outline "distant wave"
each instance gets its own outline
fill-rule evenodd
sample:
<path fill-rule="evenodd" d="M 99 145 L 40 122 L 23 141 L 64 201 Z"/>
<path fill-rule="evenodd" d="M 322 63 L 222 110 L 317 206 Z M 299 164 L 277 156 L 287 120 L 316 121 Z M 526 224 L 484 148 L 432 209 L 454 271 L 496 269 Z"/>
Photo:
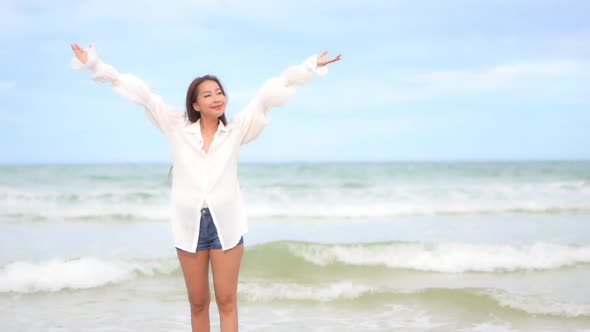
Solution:
<path fill-rule="evenodd" d="M 387 219 L 403 217 L 442 216 L 563 215 L 590 215 L 590 181 L 582 178 L 545 180 L 541 177 L 528 180 L 521 179 L 485 176 L 481 178 L 440 178 L 430 183 L 414 174 L 389 174 L 383 178 L 350 178 L 343 175 L 323 174 L 304 176 L 293 171 L 276 181 L 268 176 L 252 175 L 251 184 L 243 189 L 250 219 L 335 220 L 349 219 L 362 220 Z M 168 210 L 170 203 L 169 186 L 158 182 L 151 182 L 149 175 L 132 185 L 115 181 L 80 183 L 76 185 L 65 185 L 57 181 L 49 186 L 37 186 L 36 181 L 23 187 L 0 185 L 0 221 L 18 222 L 71 221 L 78 222 L 109 221 L 118 222 L 167 221 L 170 216 Z"/>
<path fill-rule="evenodd" d="M 479 206 L 475 203 L 466 202 L 461 205 L 449 206 L 430 206 L 426 203 L 415 203 L 393 203 L 378 205 L 374 204 L 351 206 L 326 205 L 322 206 L 295 204 L 291 206 L 254 206 L 248 208 L 250 216 L 254 218 L 276 219 L 362 219 L 403 217 L 438 216 L 475 216 L 512 215 L 590 215 L 590 205 L 585 203 L 578 206 L 544 206 L 534 207 L 518 206 L 518 203 L 514 203 L 510 206 Z"/>
<path fill-rule="evenodd" d="M 248 207 L 248 216 L 253 223 L 259 220 L 276 220 L 303 221 L 314 220 L 330 222 L 338 222 L 344 220 L 351 220 L 362 222 L 389 220 L 396 218 L 427 217 L 499 216 L 520 215 L 575 215 L 579 216 L 590 215 L 590 207 L 577 207 L 559 208 L 555 207 L 539 208 L 517 208 L 489 210 L 481 209 L 475 206 L 459 208 L 442 208 L 422 206 L 379 206 L 367 207 L 357 206 L 335 207 L 323 207 L 294 205 L 290 207 Z M 71 208 L 27 210 L 6 209 L 0 213 L 0 221 L 20 223 L 37 222 L 112 222 L 116 223 L 145 222 L 168 222 L 170 215 L 168 206 L 163 205 L 131 205 L 127 207 L 115 206 L 84 206 L 80 205 Z"/>
<path fill-rule="evenodd" d="M 29 223 L 42 222 L 105 222 L 122 223 L 145 222 L 167 222 L 169 219 L 169 211 L 164 207 L 159 208 L 160 207 L 134 207 L 126 209 L 119 207 L 92 208 L 84 209 L 79 207 L 68 209 L 57 209 L 46 211 L 31 211 L 13 212 L 7 211 L 0 214 L 0 220 L 4 222 Z"/>

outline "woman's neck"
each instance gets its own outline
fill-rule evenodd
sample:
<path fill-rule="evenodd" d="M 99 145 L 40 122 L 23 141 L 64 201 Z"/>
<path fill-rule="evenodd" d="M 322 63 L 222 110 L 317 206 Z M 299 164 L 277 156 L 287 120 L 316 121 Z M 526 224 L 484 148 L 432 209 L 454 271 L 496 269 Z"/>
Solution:
<path fill-rule="evenodd" d="M 201 116 L 200 121 L 201 132 L 206 133 L 214 133 L 218 130 L 219 119 L 215 117 L 202 117 Z"/>

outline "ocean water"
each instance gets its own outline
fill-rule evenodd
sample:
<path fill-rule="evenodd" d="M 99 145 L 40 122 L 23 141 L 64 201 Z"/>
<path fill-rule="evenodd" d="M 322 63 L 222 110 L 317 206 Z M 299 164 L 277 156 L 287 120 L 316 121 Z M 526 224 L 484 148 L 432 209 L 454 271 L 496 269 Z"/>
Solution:
<path fill-rule="evenodd" d="M 442 162 L 240 164 L 240 180 L 248 208 L 250 229 L 244 237 L 245 248 L 238 288 L 240 331 L 480 331 L 590 331 L 590 161 Z M 190 320 L 187 294 L 168 225 L 170 184 L 167 164 L 121 164 L 113 165 L 0 165 L 0 331 L 190 331 Z M 211 330 L 220 330 L 214 299 L 211 304 Z"/>

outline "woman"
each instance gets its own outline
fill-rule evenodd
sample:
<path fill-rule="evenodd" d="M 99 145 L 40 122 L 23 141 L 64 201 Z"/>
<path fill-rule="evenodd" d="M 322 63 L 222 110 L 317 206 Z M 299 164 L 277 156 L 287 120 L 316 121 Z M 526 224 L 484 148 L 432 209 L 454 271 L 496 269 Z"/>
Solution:
<path fill-rule="evenodd" d="M 327 52 L 309 57 L 304 63 L 287 69 L 281 76 L 268 80 L 251 102 L 228 123 L 225 116 L 227 100 L 224 88 L 215 76 L 207 75 L 194 79 L 187 90 L 185 114 L 164 103 L 161 96 L 152 93 L 144 82 L 130 74 L 122 74 L 99 58 L 92 44 L 84 50 L 74 42 L 71 47 L 75 54 L 71 62 L 72 68 L 92 71 L 92 80 L 110 83 L 115 92 L 144 107 L 149 118 L 169 141 L 173 158 L 173 171 L 171 196 L 172 204 L 171 226 L 178 257 L 184 275 L 191 311 L 192 331 L 209 331 L 209 310 L 210 296 L 208 274 L 209 259 L 211 260 L 216 302 L 219 312 L 222 331 L 238 331 L 237 304 L 237 289 L 239 269 L 244 248 L 243 236 L 248 230 L 245 210 L 237 176 L 237 167 L 239 147 L 257 137 L 269 121 L 269 108 L 283 105 L 294 93 L 296 85 L 302 85 L 311 79 L 314 72 L 321 76 L 327 73 L 327 64 L 340 60 L 341 55 L 331 59 L 324 58 Z"/>

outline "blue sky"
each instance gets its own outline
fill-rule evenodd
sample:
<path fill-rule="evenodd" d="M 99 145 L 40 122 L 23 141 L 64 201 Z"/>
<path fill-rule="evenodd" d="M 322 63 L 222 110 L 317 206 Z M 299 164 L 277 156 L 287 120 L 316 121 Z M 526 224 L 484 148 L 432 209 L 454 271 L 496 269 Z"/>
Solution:
<path fill-rule="evenodd" d="M 166 140 L 145 116 L 142 108 L 113 93 L 110 86 L 90 80 L 89 73 L 71 69 L 71 41 L 86 46 L 92 41 L 102 59 L 124 73 L 132 73 L 143 79 L 170 104 L 182 108 L 188 83 L 195 77 L 210 73 L 219 76 L 229 94 L 228 114 L 229 118 L 245 106 L 265 80 L 325 49 L 330 55 L 343 54 L 342 61 L 329 65 L 329 74 L 298 89 L 295 97 L 285 106 L 272 110 L 272 121 L 258 139 L 242 148 L 241 161 L 358 161 L 590 159 L 590 5 L 588 1 L 345 1 L 108 1 L 1 1 L 0 8 L 0 163 L 170 162 L 171 155 Z"/>

